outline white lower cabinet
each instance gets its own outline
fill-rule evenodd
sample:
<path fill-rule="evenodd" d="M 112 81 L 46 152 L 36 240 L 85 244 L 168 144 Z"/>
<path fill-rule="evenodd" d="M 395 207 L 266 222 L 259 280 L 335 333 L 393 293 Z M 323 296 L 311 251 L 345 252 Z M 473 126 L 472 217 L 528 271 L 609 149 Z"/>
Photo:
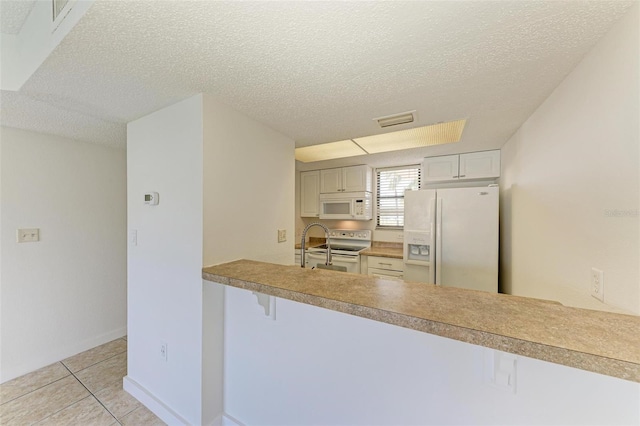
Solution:
<path fill-rule="evenodd" d="M 381 278 L 400 280 L 403 280 L 403 271 L 395 271 L 383 269 L 372 268 L 368 268 L 368 275 Z"/>
<path fill-rule="evenodd" d="M 374 256 L 368 256 L 367 263 L 367 274 L 369 275 L 387 279 L 394 279 L 403 280 L 403 263 L 402 259 Z"/>

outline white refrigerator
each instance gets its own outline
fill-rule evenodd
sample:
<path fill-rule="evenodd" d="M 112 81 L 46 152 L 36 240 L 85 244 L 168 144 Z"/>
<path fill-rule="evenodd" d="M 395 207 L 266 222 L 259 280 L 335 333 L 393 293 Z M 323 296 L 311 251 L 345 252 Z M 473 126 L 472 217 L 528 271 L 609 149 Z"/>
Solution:
<path fill-rule="evenodd" d="M 404 240 L 403 255 L 405 280 L 422 282 L 439 285 L 494 292 L 498 292 L 499 220 L 498 212 L 499 204 L 499 188 L 495 186 L 487 187 L 458 188 L 406 191 L 404 201 Z"/>

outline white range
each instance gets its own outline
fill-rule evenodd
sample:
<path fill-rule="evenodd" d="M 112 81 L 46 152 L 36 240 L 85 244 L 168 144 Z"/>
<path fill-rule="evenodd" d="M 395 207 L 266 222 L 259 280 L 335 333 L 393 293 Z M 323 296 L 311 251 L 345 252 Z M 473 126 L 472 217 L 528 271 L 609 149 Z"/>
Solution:
<path fill-rule="evenodd" d="M 367 249 L 371 246 L 372 230 L 352 230 L 336 229 L 329 232 L 332 258 L 332 264 L 339 267 L 341 266 L 346 267 L 346 272 L 356 273 L 360 273 L 360 251 Z M 317 267 L 318 264 L 324 265 L 326 261 L 327 244 L 316 247 L 306 249 L 307 268 Z"/>

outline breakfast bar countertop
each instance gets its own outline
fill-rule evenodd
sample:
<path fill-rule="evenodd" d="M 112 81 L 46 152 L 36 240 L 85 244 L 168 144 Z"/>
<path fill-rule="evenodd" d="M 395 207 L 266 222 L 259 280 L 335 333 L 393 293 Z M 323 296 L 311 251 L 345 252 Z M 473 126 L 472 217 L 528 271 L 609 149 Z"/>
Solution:
<path fill-rule="evenodd" d="M 469 343 L 640 383 L 640 317 L 564 306 L 558 303 L 536 299 L 418 283 L 392 280 L 365 275 L 279 265 L 248 260 L 237 261 L 203 268 L 202 275 L 205 280 L 253 291 L 449 338 Z"/>

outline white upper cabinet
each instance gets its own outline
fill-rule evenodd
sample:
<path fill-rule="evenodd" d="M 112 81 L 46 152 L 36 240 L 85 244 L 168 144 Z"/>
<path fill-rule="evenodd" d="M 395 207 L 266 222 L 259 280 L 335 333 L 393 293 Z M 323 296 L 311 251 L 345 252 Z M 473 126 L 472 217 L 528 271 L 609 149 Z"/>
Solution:
<path fill-rule="evenodd" d="M 335 169 L 326 169 L 320 170 L 320 193 L 327 193 L 342 192 L 342 168 L 337 168 Z"/>
<path fill-rule="evenodd" d="M 495 178 L 500 176 L 500 150 L 496 150 L 492 151 L 487 151 L 461 154 L 459 164 L 459 179 L 470 179 Z"/>
<path fill-rule="evenodd" d="M 343 192 L 358 192 L 365 191 L 372 192 L 372 168 L 368 166 L 365 165 L 361 166 L 356 166 L 343 168 Z"/>
<path fill-rule="evenodd" d="M 459 161 L 459 155 L 448 155 L 450 156 L 428 157 L 424 160 L 422 173 L 424 181 L 444 181 L 458 179 Z"/>
<path fill-rule="evenodd" d="M 316 170 L 317 171 L 301 172 L 300 175 L 300 217 L 319 217 L 319 200 L 320 178 L 320 171 Z"/>
<path fill-rule="evenodd" d="M 491 151 L 486 151 L 444 156 L 432 157 L 425 158 L 422 171 L 424 182 L 437 182 L 466 180 L 489 179 L 500 177 L 500 150 L 493 150 Z"/>
<path fill-rule="evenodd" d="M 365 165 L 340 168 L 320 170 L 320 193 L 351 192 L 361 192 L 365 191 L 372 192 L 372 167 Z"/>

